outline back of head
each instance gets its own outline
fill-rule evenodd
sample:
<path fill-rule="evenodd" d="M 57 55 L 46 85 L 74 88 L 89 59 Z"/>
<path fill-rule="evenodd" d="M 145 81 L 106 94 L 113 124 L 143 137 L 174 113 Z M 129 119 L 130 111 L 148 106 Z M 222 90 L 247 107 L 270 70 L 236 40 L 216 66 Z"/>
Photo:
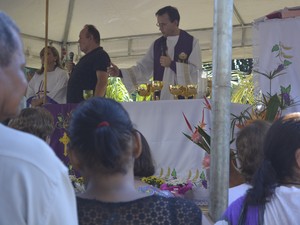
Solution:
<path fill-rule="evenodd" d="M 153 159 L 151 153 L 150 147 L 146 139 L 142 133 L 138 131 L 136 131 L 140 134 L 141 138 L 142 147 L 142 151 L 139 157 L 135 159 L 134 166 L 134 176 L 142 177 L 146 177 L 154 175 L 155 171 L 155 168 L 153 163 Z"/>
<path fill-rule="evenodd" d="M 266 138 L 264 149 L 265 151 L 265 161 L 269 161 L 276 174 L 277 180 L 279 183 L 286 182 L 287 179 L 293 179 L 294 173 L 294 168 L 296 164 L 295 154 L 296 150 L 300 148 L 300 113 L 291 113 L 281 118 L 273 124 Z"/>
<path fill-rule="evenodd" d="M 100 45 L 100 34 L 96 27 L 93 25 L 88 24 L 83 27 L 87 28 L 87 31 L 88 35 L 89 35 L 93 36 L 94 40 L 95 40 L 96 44 Z"/>
<path fill-rule="evenodd" d="M 157 11 L 155 15 L 157 16 L 161 16 L 165 14 L 167 14 L 169 16 L 170 22 L 174 22 L 176 19 L 178 22 L 178 27 L 179 25 L 180 19 L 180 15 L 177 8 L 170 6 L 166 6 L 162 8 Z"/>
<path fill-rule="evenodd" d="M 121 104 L 111 99 L 96 97 L 88 100 L 79 105 L 73 113 L 69 128 L 70 146 L 70 151 L 74 152 L 82 167 L 86 168 L 95 173 L 107 174 L 120 173 L 126 174 L 129 166 L 133 167 L 134 158 L 132 157 L 134 133 L 135 133 L 132 123 L 127 112 Z"/>
<path fill-rule="evenodd" d="M 3 67 L 7 67 L 10 63 L 12 59 L 13 55 L 18 49 L 19 48 L 18 44 L 15 39 L 14 34 L 19 34 L 19 30 L 15 23 L 3 12 L 0 11 L 0 62 L 0 67 L 5 68 Z"/>
<path fill-rule="evenodd" d="M 19 116 L 13 119 L 9 122 L 8 126 L 13 128 L 19 130 L 29 133 L 30 133 L 46 141 L 51 135 L 54 129 L 54 119 L 51 113 L 45 109 L 40 107 L 35 107 L 37 108 L 24 108 L 19 115 Z"/>
<path fill-rule="evenodd" d="M 282 184 L 286 184 L 290 182 L 299 182 L 300 179 L 299 174 L 295 169 L 298 165 L 295 156 L 296 152 L 300 147 L 300 113 L 292 113 L 282 117 L 272 124 L 266 136 L 264 146 L 264 159 L 260 167 L 256 173 L 253 182 L 253 189 L 250 190 L 247 197 L 247 201 L 253 204 L 268 202 L 272 196 L 276 187 Z"/>
<path fill-rule="evenodd" d="M 246 182 L 250 183 L 254 174 L 259 166 L 263 159 L 263 145 L 265 136 L 268 130 L 271 125 L 269 122 L 262 120 L 255 120 L 250 124 L 245 127 L 239 132 L 237 136 L 236 143 L 238 157 L 240 164 L 240 170 L 246 181 Z"/>

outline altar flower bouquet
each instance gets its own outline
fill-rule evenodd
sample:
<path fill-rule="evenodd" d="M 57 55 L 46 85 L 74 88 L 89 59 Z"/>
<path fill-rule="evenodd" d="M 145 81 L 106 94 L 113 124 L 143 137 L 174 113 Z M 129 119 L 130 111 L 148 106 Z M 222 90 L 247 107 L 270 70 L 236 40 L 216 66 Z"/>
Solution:
<path fill-rule="evenodd" d="M 163 178 L 157 177 L 153 175 L 154 176 L 145 177 L 141 178 L 141 182 L 142 181 L 146 183 L 155 187 L 160 188 L 160 186 L 166 182 Z"/>
<path fill-rule="evenodd" d="M 160 187 L 161 190 L 167 190 L 173 193 L 181 195 L 184 195 L 187 191 L 192 189 L 194 185 L 193 184 L 190 180 L 184 180 L 180 179 L 176 178 L 178 179 L 171 179 L 162 184 Z"/>
<path fill-rule="evenodd" d="M 189 135 L 185 133 L 183 133 L 187 138 L 196 144 L 200 147 L 208 154 L 210 154 L 210 150 L 211 146 L 210 147 L 211 140 L 210 135 L 205 131 L 205 127 L 206 125 L 204 122 L 204 110 L 206 109 L 211 110 L 211 106 L 209 102 L 206 97 L 204 97 L 205 103 L 204 102 L 205 106 L 203 109 L 202 114 L 202 119 L 199 125 L 195 126 L 194 129 L 192 127 L 189 122 L 184 113 L 183 114 L 185 121 L 189 129 L 192 133 L 192 135 Z"/>
<path fill-rule="evenodd" d="M 209 169 L 210 163 L 211 143 L 211 138 L 209 134 L 207 133 L 205 129 L 206 125 L 204 121 L 204 110 L 211 110 L 211 106 L 210 103 L 206 97 L 204 97 L 205 102 L 204 105 L 205 105 L 202 111 L 202 119 L 200 123 L 196 126 L 193 129 L 189 122 L 184 113 L 183 114 L 186 123 L 189 129 L 192 133 L 192 135 L 189 135 L 185 133 L 183 133 L 187 138 L 200 147 L 207 153 L 202 162 L 202 165 L 204 169 Z M 234 139 L 233 138 L 230 142 L 231 145 L 234 141 Z M 233 136 L 234 131 L 232 129 L 232 138 Z"/>
<path fill-rule="evenodd" d="M 83 193 L 85 190 L 84 182 L 83 177 L 77 177 L 74 175 L 69 175 L 69 177 L 73 186 L 74 189 L 76 193 Z"/>

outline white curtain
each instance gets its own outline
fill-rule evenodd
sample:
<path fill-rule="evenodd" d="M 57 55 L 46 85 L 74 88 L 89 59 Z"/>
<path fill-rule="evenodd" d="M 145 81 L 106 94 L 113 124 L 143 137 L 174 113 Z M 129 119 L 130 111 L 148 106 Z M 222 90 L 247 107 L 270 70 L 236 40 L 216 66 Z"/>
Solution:
<path fill-rule="evenodd" d="M 281 86 L 286 88 L 291 84 L 291 89 L 290 94 L 292 99 L 296 101 L 300 101 L 300 87 L 299 89 L 300 81 L 300 17 L 296 18 L 280 19 L 273 19 L 260 22 L 255 22 L 253 28 L 253 46 L 254 66 L 254 70 L 268 74 L 278 68 L 280 71 L 280 65 L 283 64 L 285 65 L 284 69 L 280 72 L 282 75 L 272 79 L 271 86 L 271 94 L 274 95 L 275 93 L 280 94 Z M 270 93 L 270 80 L 262 75 L 254 72 L 254 81 L 257 86 L 256 91 L 261 90 L 265 94 Z M 285 112 L 300 111 L 300 104 L 287 109 Z"/>

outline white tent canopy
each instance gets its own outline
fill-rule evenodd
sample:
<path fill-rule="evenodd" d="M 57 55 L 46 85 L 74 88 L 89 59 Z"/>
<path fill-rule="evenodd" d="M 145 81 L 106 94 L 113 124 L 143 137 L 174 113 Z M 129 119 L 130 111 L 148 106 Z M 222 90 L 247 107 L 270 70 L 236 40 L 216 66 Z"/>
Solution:
<path fill-rule="evenodd" d="M 202 57 L 204 62 L 212 60 L 212 34 L 214 1 L 212 0 L 137 0 L 112 0 L 108 1 L 100 0 L 49 0 L 49 40 L 53 45 L 59 49 L 64 45 L 69 53 L 72 50 L 75 54 L 75 62 L 80 57 L 81 53 L 78 49 L 77 43 L 79 32 L 85 24 L 93 24 L 100 30 L 101 38 L 101 44 L 112 57 L 112 61 L 122 67 L 126 67 L 134 64 L 145 52 L 152 41 L 161 34 L 155 25 L 156 23 L 155 12 L 160 8 L 167 5 L 171 5 L 178 8 L 181 16 L 180 27 L 186 30 L 199 39 L 202 50 Z M 39 51 L 44 47 L 45 19 L 45 0 L 1 0 L 0 5 L 0 10 L 4 11 L 10 15 L 20 27 L 24 43 L 24 51 L 27 57 L 27 66 L 32 67 L 40 67 Z M 253 20 L 285 7 L 294 7 L 299 5 L 299 0 L 234 0 L 233 33 L 233 58 L 243 58 L 252 57 L 252 24 Z"/>

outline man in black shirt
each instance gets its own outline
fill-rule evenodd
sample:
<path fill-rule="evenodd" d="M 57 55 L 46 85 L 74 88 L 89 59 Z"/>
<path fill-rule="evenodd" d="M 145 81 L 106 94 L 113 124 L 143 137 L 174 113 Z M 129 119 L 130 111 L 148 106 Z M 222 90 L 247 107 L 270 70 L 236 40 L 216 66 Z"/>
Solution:
<path fill-rule="evenodd" d="M 110 65 L 110 57 L 103 49 L 100 45 L 100 34 L 98 30 L 92 25 L 85 25 L 81 31 L 79 35 L 79 40 L 80 50 L 86 54 L 83 56 L 75 67 L 71 66 L 71 73 L 70 78 L 68 83 L 67 96 L 67 103 L 78 103 L 84 100 L 83 95 L 83 90 L 93 90 L 94 96 L 98 96 L 102 97 L 105 95 L 108 79 L 107 67 L 111 66 Z"/>

